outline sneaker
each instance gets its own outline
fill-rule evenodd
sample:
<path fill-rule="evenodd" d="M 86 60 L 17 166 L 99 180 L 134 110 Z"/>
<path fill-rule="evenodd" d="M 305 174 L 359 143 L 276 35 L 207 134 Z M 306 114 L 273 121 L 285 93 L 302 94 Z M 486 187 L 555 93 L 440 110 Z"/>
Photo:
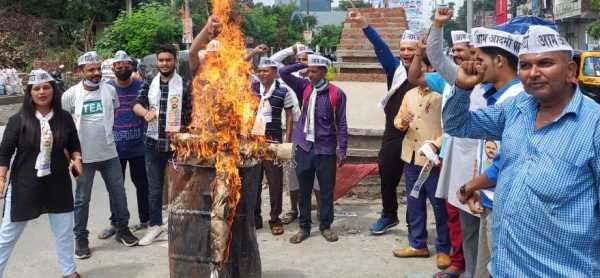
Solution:
<path fill-rule="evenodd" d="M 152 244 L 155 240 L 159 238 L 163 231 L 162 230 L 160 226 L 153 226 L 148 228 L 146 235 L 139 241 L 139 245 L 142 246 L 146 246 Z"/>
<path fill-rule="evenodd" d="M 121 229 L 116 233 L 116 235 L 115 239 L 119 242 L 128 247 L 131 247 L 137 245 L 139 241 L 139 239 L 132 234 L 128 227 Z"/>
<path fill-rule="evenodd" d="M 89 243 L 87 239 L 82 239 L 84 240 L 78 240 L 76 241 L 75 258 L 83 260 L 91 257 L 91 251 L 89 247 Z"/>
<path fill-rule="evenodd" d="M 370 226 L 370 230 L 373 235 L 381 235 L 388 231 L 391 228 L 399 224 L 399 220 L 393 220 L 389 218 L 385 217 L 380 217 L 377 221 Z"/>

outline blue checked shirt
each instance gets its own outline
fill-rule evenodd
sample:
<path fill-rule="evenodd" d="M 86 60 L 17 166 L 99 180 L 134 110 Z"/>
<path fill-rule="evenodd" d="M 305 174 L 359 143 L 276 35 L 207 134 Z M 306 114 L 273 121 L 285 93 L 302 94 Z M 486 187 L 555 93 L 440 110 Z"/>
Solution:
<path fill-rule="evenodd" d="M 498 179 L 495 196 L 492 233 L 493 233 L 492 277 L 600 277 L 600 217 L 599 213 L 600 169 L 600 107 L 577 89 L 569 103 L 558 118 L 539 129 L 534 128 L 538 105 L 533 96 L 523 93 L 501 104 L 469 112 L 469 93 L 457 88 L 449 99 L 443 111 L 445 131 L 454 137 L 487 138 L 502 141 L 502 153 L 504 160 Z"/>

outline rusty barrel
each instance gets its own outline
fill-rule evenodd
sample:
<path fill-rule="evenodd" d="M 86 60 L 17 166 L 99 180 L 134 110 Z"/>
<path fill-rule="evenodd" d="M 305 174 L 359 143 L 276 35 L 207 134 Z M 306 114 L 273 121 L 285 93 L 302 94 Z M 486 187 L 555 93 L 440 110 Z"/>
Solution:
<path fill-rule="evenodd" d="M 215 177 L 215 169 L 211 166 L 179 165 L 169 165 L 167 170 L 169 189 L 169 202 L 176 201 L 178 205 L 170 210 L 168 226 L 169 244 L 169 265 L 171 278 L 200 278 L 209 277 L 211 272 L 211 235 L 210 231 L 211 189 L 211 184 Z M 257 198 L 260 173 L 259 166 L 239 168 L 242 182 L 242 193 L 233 225 L 229 259 L 219 274 L 219 278 L 248 278 L 261 277 L 261 265 L 253 216 Z"/>

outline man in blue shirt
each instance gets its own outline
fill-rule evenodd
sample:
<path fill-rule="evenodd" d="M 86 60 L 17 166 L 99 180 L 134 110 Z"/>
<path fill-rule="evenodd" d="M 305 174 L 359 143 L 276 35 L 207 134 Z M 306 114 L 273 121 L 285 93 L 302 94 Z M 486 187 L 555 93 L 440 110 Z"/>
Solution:
<path fill-rule="evenodd" d="M 577 66 L 572 60 L 572 48 L 556 31 L 544 26 L 531 26 L 524 38 L 519 54 L 519 76 L 527 94 L 521 94 L 501 104 L 469 112 L 469 91 L 484 78 L 482 68 L 475 62 L 463 62 L 459 71 L 455 90 L 443 111 L 446 132 L 454 136 L 474 138 L 502 139 L 502 149 L 503 163 L 498 177 L 495 198 L 492 232 L 494 241 L 491 268 L 491 275 L 497 277 L 600 277 L 600 222 L 599 218 L 600 164 L 600 106 L 584 96 L 572 82 L 576 76 Z"/>
<path fill-rule="evenodd" d="M 123 177 L 125 177 L 125 170 L 129 162 L 130 177 L 136 188 L 138 212 L 140 223 L 132 228 L 135 230 L 147 228 L 149 219 L 148 188 L 148 184 L 146 175 L 144 155 L 144 141 L 145 123 L 143 118 L 136 116 L 132 109 L 142 84 L 142 80 L 136 80 L 132 78 L 133 68 L 133 60 L 129 58 L 126 52 L 121 50 L 116 52 L 113 58 L 112 70 L 117 80 L 111 80 L 107 82 L 115 88 L 121 105 L 115 111 L 115 118 L 113 126 L 113 133 L 118 155 L 120 160 Z M 113 227 L 106 229 L 99 235 L 99 239 L 105 239 L 111 237 L 116 231 Z"/>

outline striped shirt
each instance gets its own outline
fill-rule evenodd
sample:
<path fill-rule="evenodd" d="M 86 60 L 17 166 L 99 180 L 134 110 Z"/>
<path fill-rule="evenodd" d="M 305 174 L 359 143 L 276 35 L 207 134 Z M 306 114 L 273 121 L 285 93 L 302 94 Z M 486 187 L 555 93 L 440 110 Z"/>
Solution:
<path fill-rule="evenodd" d="M 160 106 L 158 118 L 159 127 L 158 140 L 145 136 L 145 140 L 144 142 L 147 149 L 153 150 L 159 152 L 168 152 L 172 151 L 168 137 L 165 131 L 166 125 L 166 118 L 168 98 L 168 89 L 169 91 L 168 83 L 163 83 L 161 80 L 160 87 L 160 91 L 161 91 L 159 104 Z M 186 129 L 187 125 L 191 122 L 191 110 L 192 112 L 191 90 L 192 86 L 191 81 L 184 78 L 183 81 L 182 119 L 182 131 Z M 149 105 L 148 93 L 151 84 L 146 82 L 141 88 L 138 96 L 135 102 L 141 104 L 144 108 L 148 109 Z"/>
<path fill-rule="evenodd" d="M 600 107 L 576 89 L 569 103 L 555 120 L 538 129 L 534 127 L 539 105 L 533 96 L 523 93 L 503 103 L 469 112 L 469 93 L 456 88 L 443 111 L 445 131 L 454 136 L 502 140 L 503 163 L 498 180 L 494 202 L 492 275 L 496 277 L 600 277 L 600 220 L 599 203 L 600 181 Z"/>

